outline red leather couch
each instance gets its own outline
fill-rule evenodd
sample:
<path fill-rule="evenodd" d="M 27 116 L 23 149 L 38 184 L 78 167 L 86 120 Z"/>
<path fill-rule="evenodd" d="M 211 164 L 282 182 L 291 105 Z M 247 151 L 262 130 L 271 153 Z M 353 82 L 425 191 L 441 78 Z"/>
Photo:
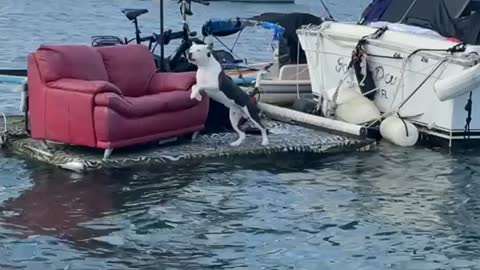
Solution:
<path fill-rule="evenodd" d="M 32 138 L 47 140 L 104 149 L 118 148 L 191 133 L 202 130 L 207 117 L 209 102 L 207 96 L 200 102 L 190 99 L 191 86 L 195 83 L 195 73 L 157 73 L 153 57 L 146 46 L 140 45 L 127 45 L 95 48 L 81 45 L 65 45 L 60 46 L 42 46 L 28 57 L 29 111 L 30 128 Z"/>

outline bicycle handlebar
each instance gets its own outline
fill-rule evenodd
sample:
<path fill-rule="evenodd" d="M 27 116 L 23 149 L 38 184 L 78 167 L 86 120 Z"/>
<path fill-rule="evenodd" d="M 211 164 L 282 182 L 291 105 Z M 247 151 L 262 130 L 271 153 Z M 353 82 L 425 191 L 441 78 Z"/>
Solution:
<path fill-rule="evenodd" d="M 169 40 L 180 39 L 184 38 L 185 34 L 185 32 L 183 31 L 178 31 L 176 32 L 170 32 L 169 35 Z"/>
<path fill-rule="evenodd" d="M 160 44 L 163 43 L 164 45 L 168 45 L 171 40 L 180 39 L 185 39 L 190 37 L 194 37 L 198 34 L 195 32 L 191 32 L 189 33 L 189 37 L 186 37 L 186 33 L 185 31 L 181 31 L 173 32 L 171 30 L 167 30 L 166 32 L 165 30 L 163 37 L 161 35 L 154 32 L 152 36 L 153 37 L 153 41 L 155 41 Z"/>

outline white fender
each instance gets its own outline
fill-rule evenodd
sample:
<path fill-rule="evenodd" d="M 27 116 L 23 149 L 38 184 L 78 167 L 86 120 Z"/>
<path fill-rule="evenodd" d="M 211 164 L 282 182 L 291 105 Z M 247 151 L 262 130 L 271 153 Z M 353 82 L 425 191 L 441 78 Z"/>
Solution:
<path fill-rule="evenodd" d="M 401 120 L 397 115 L 393 115 L 386 118 L 381 122 L 380 127 L 380 133 L 384 139 L 388 140 L 394 144 L 401 146 L 412 146 L 416 144 L 418 140 L 419 136 L 419 132 L 416 126 L 407 120 Z"/>
<path fill-rule="evenodd" d="M 349 123 L 356 124 L 360 124 L 372 121 L 379 119 L 381 114 L 374 102 L 365 97 L 360 93 L 354 89 L 349 87 L 344 87 L 339 90 L 338 96 L 336 102 L 338 104 L 335 115 L 335 119 Z M 333 96 L 335 92 L 335 88 L 327 90 L 326 95 L 329 101 L 333 101 Z"/>
<path fill-rule="evenodd" d="M 454 75 L 438 81 L 434 84 L 434 90 L 437 96 L 440 101 L 445 101 L 456 97 L 474 90 L 480 86 L 480 63 L 474 66 L 464 70 L 458 74 Z"/>

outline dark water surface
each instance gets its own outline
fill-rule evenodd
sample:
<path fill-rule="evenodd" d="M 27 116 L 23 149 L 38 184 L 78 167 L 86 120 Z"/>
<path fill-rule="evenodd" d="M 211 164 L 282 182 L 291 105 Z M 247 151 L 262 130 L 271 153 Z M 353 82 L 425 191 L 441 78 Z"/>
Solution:
<path fill-rule="evenodd" d="M 419 147 L 406 149 L 382 144 L 376 152 L 347 154 L 318 160 L 299 156 L 286 160 L 239 160 L 227 162 L 192 164 L 188 167 L 160 167 L 154 170 L 123 170 L 79 175 L 9 155 L 0 153 L 0 269 L 323 269 L 480 269 L 480 178 L 479 155 L 476 149 L 454 154 L 441 150 Z M 99 34 L 130 35 L 132 27 L 118 10 L 124 7 L 145 7 L 155 10 L 156 2 L 136 0 L 86 0 L 82 1 L 58 0 L 0 0 L 0 67 L 25 67 L 27 53 L 42 43 L 88 43 L 90 35 Z M 210 8 L 196 6 L 192 20 L 198 24 L 211 17 L 247 16 L 266 11 L 294 11 L 321 12 L 319 2 L 312 0 L 298 0 L 298 5 L 258 5 L 235 3 L 214 3 Z M 269 33 L 251 29 L 239 46 L 239 53 L 252 59 L 268 58 Z M 367 1 L 331 0 L 327 2 L 336 16 L 342 19 L 355 20 Z M 18 98 L 12 87 L 1 86 L 0 109 L 7 112 L 16 112 Z M 144 29 L 158 30 L 158 13 L 153 11 L 140 20 Z M 172 28 L 179 24 L 175 2 L 166 0 L 168 23 Z"/>

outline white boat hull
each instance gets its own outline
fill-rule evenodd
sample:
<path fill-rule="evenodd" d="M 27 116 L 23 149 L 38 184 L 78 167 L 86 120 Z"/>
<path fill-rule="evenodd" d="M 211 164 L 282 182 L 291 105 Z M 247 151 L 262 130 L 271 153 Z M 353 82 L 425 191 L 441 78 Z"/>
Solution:
<path fill-rule="evenodd" d="M 310 79 L 307 65 L 303 64 L 295 65 L 291 64 L 282 66 L 276 73 L 275 68 L 269 72 L 259 72 L 257 75 L 256 83 L 255 87 L 260 91 L 260 101 L 267 103 L 279 105 L 288 105 L 294 103 L 297 99 L 304 98 L 313 98 Z"/>
<path fill-rule="evenodd" d="M 264 80 L 259 83 L 257 87 L 260 93 L 259 101 L 266 103 L 281 105 L 284 104 L 291 104 L 296 100 L 300 98 L 313 98 L 310 82 L 308 81 L 299 81 L 298 83 L 294 81 L 285 82 L 285 81 Z"/>
<path fill-rule="evenodd" d="M 240 76 L 247 77 L 255 77 L 255 86 L 258 90 L 260 94 L 259 101 L 266 103 L 278 105 L 290 105 L 300 98 L 313 98 L 308 69 L 307 64 L 294 65 L 296 64 L 284 65 L 278 70 L 271 68 L 266 71 L 265 69 L 270 63 L 259 63 L 249 65 L 252 69 L 256 69 L 261 71 L 248 71 L 240 72 L 232 70 L 226 73 L 234 79 L 239 80 Z"/>
<path fill-rule="evenodd" d="M 442 39 L 403 32 L 386 31 L 379 39 L 369 39 L 366 48 L 370 55 L 367 60 L 369 68 L 373 75 L 373 79 L 378 90 L 373 101 L 383 113 L 394 111 L 412 94 L 414 95 L 399 109 L 400 116 L 407 117 L 418 126 L 423 133 L 450 140 L 464 140 L 466 119 L 468 115 L 465 109 L 470 92 L 456 96 L 448 92 L 449 99 L 441 101 L 435 92 L 434 83 L 459 74 L 475 65 L 478 55 L 473 59 L 464 53 L 455 53 L 424 51 L 415 54 L 407 61 L 403 60 L 413 52 L 419 49 L 450 49 L 457 43 Z M 306 52 L 312 87 L 312 91 L 315 97 L 321 97 L 327 89 L 336 88 L 345 75 L 353 51 L 361 38 L 375 32 L 378 28 L 344 23 L 327 22 L 320 26 L 305 28 L 297 31 L 302 47 Z M 473 108 L 471 113 L 472 117 L 469 134 L 471 139 L 480 139 L 480 117 L 474 117 L 480 114 L 480 86 L 476 81 L 480 82 L 478 73 L 471 79 L 474 83 L 467 85 L 472 91 Z M 353 74 L 347 77 L 345 84 L 358 84 Z M 402 68 L 405 61 L 405 68 L 402 77 Z M 388 58 L 377 56 L 388 56 Z"/>

